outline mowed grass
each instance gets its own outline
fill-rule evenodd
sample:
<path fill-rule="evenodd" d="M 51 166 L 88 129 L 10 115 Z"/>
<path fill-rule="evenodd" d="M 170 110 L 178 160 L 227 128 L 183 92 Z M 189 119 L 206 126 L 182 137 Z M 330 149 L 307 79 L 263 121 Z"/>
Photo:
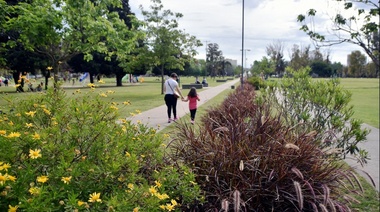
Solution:
<path fill-rule="evenodd" d="M 144 77 L 144 81 L 140 83 L 131 83 L 123 82 L 123 86 L 117 86 L 114 78 L 103 78 L 104 83 L 95 82 L 95 89 L 92 90 L 91 88 L 87 86 L 89 82 L 88 80 L 84 83 L 76 81 L 74 85 L 70 82 L 63 83 L 62 86 L 67 93 L 67 97 L 74 96 L 73 94 L 87 96 L 95 96 L 104 93 L 108 93 L 105 99 L 110 102 L 114 102 L 120 105 L 126 101 L 130 102 L 130 105 L 126 107 L 120 107 L 120 112 L 119 110 L 120 117 L 127 117 L 136 112 L 137 110 L 142 112 L 164 104 L 164 95 L 161 94 L 161 78 L 155 77 Z M 24 86 L 25 93 L 16 93 L 13 81 L 12 83 L 9 87 L 1 86 L 0 89 L 0 110 L 5 112 L 9 110 L 7 107 L 7 99 L 13 98 L 17 98 L 21 99 L 26 98 L 31 95 L 39 95 L 39 92 L 27 92 L 27 85 Z M 189 84 L 195 82 L 195 77 L 180 77 L 180 84 Z M 210 78 L 208 81 L 209 87 L 220 85 L 216 80 Z M 35 87 L 40 82 L 44 82 L 43 78 L 38 80 L 31 80 Z M 187 94 L 189 90 L 187 89 L 182 89 L 183 95 Z M 52 88 L 52 80 L 49 83 L 49 88 Z M 200 76 L 199 81 L 203 80 Z"/>
<path fill-rule="evenodd" d="M 340 80 L 343 87 L 352 93 L 352 99 L 351 103 L 354 107 L 354 118 L 359 119 L 368 124 L 374 127 L 379 128 L 379 79 L 367 79 L 349 78 L 345 78 Z"/>

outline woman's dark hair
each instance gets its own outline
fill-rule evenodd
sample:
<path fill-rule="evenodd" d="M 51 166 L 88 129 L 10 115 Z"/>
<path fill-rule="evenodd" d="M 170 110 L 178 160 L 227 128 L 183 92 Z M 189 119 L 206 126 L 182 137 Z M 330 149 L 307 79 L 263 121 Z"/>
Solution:
<path fill-rule="evenodd" d="M 197 96 L 197 92 L 195 87 L 191 87 L 190 92 L 189 90 L 188 96 L 192 97 L 196 97 Z"/>

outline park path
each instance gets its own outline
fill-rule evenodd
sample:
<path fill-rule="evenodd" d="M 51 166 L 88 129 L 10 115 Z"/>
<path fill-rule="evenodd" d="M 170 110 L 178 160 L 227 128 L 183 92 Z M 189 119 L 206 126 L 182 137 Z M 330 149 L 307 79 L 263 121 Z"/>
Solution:
<path fill-rule="evenodd" d="M 368 160 L 368 163 L 363 166 L 356 162 L 356 160 L 348 156 L 345 161 L 357 171 L 357 173 L 361 175 L 371 183 L 369 178 L 365 172 L 369 174 L 373 180 L 375 184 L 375 188 L 379 191 L 379 186 L 380 182 L 379 175 L 380 175 L 379 170 L 379 129 L 363 123 L 362 127 L 366 128 L 371 130 L 365 142 L 360 143 L 360 147 L 368 151 L 369 152 L 370 160 Z M 163 129 L 173 123 L 167 123 L 167 117 L 166 106 L 163 99 L 163 105 L 160 106 L 141 113 L 132 117 L 126 118 L 133 123 L 140 121 L 148 126 L 158 130 L 159 131 Z M 231 86 L 239 82 L 239 78 L 214 87 L 210 87 L 204 88 L 200 92 L 198 91 L 201 101 L 198 102 L 198 106 L 199 106 L 208 101 L 223 91 L 227 89 L 231 89 Z M 177 113 L 178 117 L 182 117 L 188 115 L 189 111 L 187 102 L 183 102 L 179 100 L 177 106 Z M 188 94 L 184 93 L 182 94 L 185 96 Z"/>

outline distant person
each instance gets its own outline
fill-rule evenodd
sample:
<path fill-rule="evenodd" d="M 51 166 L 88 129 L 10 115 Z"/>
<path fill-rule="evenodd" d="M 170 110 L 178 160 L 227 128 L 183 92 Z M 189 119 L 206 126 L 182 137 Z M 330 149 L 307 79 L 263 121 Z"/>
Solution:
<path fill-rule="evenodd" d="M 200 101 L 199 95 L 198 95 L 195 87 L 192 87 L 189 92 L 186 99 L 183 99 L 184 102 L 189 102 L 189 107 L 191 119 L 191 124 L 194 124 L 196 112 L 197 110 L 197 101 Z"/>
<path fill-rule="evenodd" d="M 36 91 L 41 92 L 42 90 L 42 85 L 40 84 L 38 84 L 36 88 Z"/>
<path fill-rule="evenodd" d="M 207 81 L 205 77 L 202 81 L 203 86 L 204 85 L 207 84 Z"/>
<path fill-rule="evenodd" d="M 165 81 L 164 88 L 165 98 L 164 96 L 165 103 L 167 107 L 168 123 L 172 122 L 170 121 L 175 121 L 178 119 L 177 114 L 176 105 L 177 107 L 177 98 L 181 97 L 182 100 L 183 98 L 183 96 L 179 88 L 178 84 L 176 80 L 178 76 L 177 75 L 176 73 L 172 73 L 169 78 Z M 174 119 L 171 119 L 171 114 L 173 110 L 173 113 Z"/>

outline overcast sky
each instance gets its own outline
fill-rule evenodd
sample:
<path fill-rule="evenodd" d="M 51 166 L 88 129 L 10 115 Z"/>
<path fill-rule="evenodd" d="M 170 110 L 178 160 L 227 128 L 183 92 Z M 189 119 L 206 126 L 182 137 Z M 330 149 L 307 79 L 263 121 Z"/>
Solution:
<path fill-rule="evenodd" d="M 245 67 L 250 67 L 254 60 L 261 60 L 263 56 L 266 56 L 266 47 L 271 44 L 282 42 L 285 48 L 284 53 L 285 59 L 289 61 L 290 50 L 294 44 L 301 46 L 305 46 L 309 45 L 314 49 L 312 42 L 304 32 L 299 30 L 301 24 L 296 21 L 299 14 L 305 14 L 309 9 L 313 8 L 317 10 L 319 15 L 316 23 L 318 28 L 322 30 L 326 29 L 331 22 L 329 18 L 337 8 L 334 1 L 322 0 L 245 0 L 245 11 L 244 49 L 248 49 L 245 56 L 242 57 L 242 0 L 161 0 L 165 10 L 169 9 L 173 12 L 178 12 L 184 15 L 180 20 L 180 24 L 179 29 L 185 29 L 186 33 L 193 35 L 203 42 L 203 46 L 198 48 L 198 54 L 197 58 L 205 58 L 206 42 L 211 43 L 217 43 L 225 58 L 237 60 L 240 65 L 243 59 Z M 340 62 L 345 65 L 347 64 L 347 55 L 356 50 L 362 50 L 358 46 L 350 44 L 344 44 L 322 49 L 322 53 L 329 51 L 331 60 L 335 62 Z M 129 3 L 132 11 L 141 19 L 139 5 L 143 6 L 145 10 L 149 10 L 150 0 L 130 0 Z"/>

